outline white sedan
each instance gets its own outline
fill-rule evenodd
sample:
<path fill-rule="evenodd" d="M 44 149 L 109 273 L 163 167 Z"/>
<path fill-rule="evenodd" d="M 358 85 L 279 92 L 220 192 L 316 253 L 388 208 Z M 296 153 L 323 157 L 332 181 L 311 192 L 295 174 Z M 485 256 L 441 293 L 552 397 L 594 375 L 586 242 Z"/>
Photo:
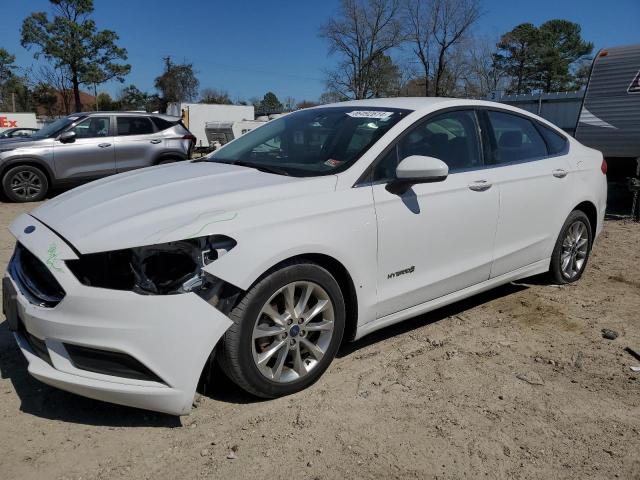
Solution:
<path fill-rule="evenodd" d="M 436 98 L 398 98 L 347 102 L 298 111 L 263 125 L 201 160 L 159 166 L 112 176 L 70 191 L 15 219 L 10 228 L 18 242 L 3 283 L 5 315 L 34 377 L 50 385 L 93 398 L 175 414 L 188 414 L 203 368 L 214 358 L 239 386 L 260 397 L 275 397 L 299 391 L 315 382 L 328 367 L 342 342 L 514 280 L 545 272 L 559 284 L 577 281 L 584 272 L 594 239 L 602 229 L 606 199 L 606 166 L 601 153 L 582 145 L 545 120 L 521 110 L 490 102 Z"/>

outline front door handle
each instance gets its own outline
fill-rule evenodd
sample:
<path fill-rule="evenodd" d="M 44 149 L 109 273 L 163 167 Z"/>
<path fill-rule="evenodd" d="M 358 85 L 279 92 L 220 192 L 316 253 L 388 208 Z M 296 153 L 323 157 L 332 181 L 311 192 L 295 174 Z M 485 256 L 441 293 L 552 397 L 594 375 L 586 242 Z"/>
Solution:
<path fill-rule="evenodd" d="M 102 148 L 106 148 L 111 146 L 111 144 L 109 143 L 102 143 L 97 145 L 99 146 L 97 147 Z"/>
<path fill-rule="evenodd" d="M 552 173 L 554 177 L 558 178 L 562 178 L 566 177 L 568 173 L 566 170 L 562 169 L 557 169 L 552 171 Z"/>
<path fill-rule="evenodd" d="M 491 188 L 492 187 L 492 183 L 486 180 L 478 180 L 480 181 L 475 181 L 470 183 L 468 186 L 470 190 L 480 192 L 485 191 Z"/>
<path fill-rule="evenodd" d="M 154 139 L 149 142 L 152 144 L 157 144 L 161 143 L 161 140 L 157 139 Z"/>

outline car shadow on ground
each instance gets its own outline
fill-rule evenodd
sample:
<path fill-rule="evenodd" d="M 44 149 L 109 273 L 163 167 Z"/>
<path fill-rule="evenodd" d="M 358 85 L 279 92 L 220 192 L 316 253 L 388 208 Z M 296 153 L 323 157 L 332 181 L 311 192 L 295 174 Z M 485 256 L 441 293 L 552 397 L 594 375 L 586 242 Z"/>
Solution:
<path fill-rule="evenodd" d="M 25 413 L 46 419 L 97 426 L 120 427 L 181 427 L 181 422 L 179 417 L 111 404 L 83 397 L 54 388 L 40 382 L 29 375 L 27 371 L 27 362 L 15 343 L 12 332 L 8 329 L 6 322 L 1 322 L 0 327 L 0 378 L 9 379 L 20 400 L 20 410 Z M 4 392 L 7 399 L 7 394 L 12 392 Z"/>
<path fill-rule="evenodd" d="M 345 342 L 341 347 L 337 355 L 338 358 L 346 357 L 363 348 L 422 327 L 438 322 L 447 318 L 463 314 L 468 310 L 496 299 L 508 296 L 528 288 L 528 286 L 520 283 L 510 283 L 485 292 L 412 318 L 408 319 L 374 332 L 354 342 Z M 526 278 L 526 282 L 532 284 L 549 284 L 542 276 Z"/>

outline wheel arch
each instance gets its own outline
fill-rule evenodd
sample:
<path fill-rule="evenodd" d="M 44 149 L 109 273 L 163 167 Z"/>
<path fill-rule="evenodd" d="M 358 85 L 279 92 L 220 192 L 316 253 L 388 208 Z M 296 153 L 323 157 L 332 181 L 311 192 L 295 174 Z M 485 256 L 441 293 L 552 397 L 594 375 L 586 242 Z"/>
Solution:
<path fill-rule="evenodd" d="M 591 225 L 592 235 L 595 236 L 597 230 L 598 224 L 598 218 L 597 209 L 594 203 L 588 200 L 586 200 L 576 205 L 572 211 L 578 210 L 583 212 L 587 217 Z"/>
<path fill-rule="evenodd" d="M 55 180 L 55 176 L 49 165 L 44 161 L 28 157 L 24 158 L 11 159 L 1 166 L 0 171 L 0 181 L 4 181 L 4 177 L 8 170 L 17 166 L 26 165 L 38 168 L 43 171 L 47 179 L 50 189 L 54 184 Z"/>

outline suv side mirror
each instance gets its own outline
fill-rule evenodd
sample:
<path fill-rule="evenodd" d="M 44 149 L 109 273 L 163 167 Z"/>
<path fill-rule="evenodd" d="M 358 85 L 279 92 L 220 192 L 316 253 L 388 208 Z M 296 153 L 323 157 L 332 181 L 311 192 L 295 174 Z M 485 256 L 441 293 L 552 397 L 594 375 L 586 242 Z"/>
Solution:
<path fill-rule="evenodd" d="M 416 155 L 412 155 L 402 160 L 398 165 L 396 169 L 396 179 L 392 180 L 387 184 L 386 188 L 390 193 L 400 195 L 406 192 L 412 185 L 417 184 L 444 181 L 448 175 L 448 165 L 441 160 L 434 157 Z"/>
<path fill-rule="evenodd" d="M 66 131 L 61 134 L 58 138 L 58 140 L 62 143 L 71 143 L 75 141 L 76 139 L 76 132 L 74 131 Z"/>

